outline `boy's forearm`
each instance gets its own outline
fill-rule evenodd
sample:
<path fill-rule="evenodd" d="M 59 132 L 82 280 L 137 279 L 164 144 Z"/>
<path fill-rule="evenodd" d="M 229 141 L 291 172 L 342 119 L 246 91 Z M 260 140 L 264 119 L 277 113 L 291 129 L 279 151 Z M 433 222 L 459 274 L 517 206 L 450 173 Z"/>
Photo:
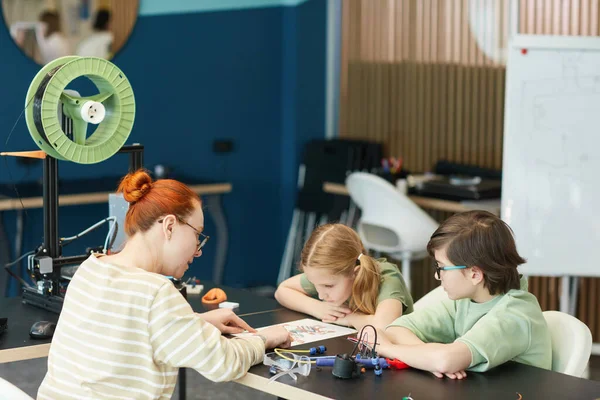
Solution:
<path fill-rule="evenodd" d="M 404 327 L 390 327 L 384 331 L 386 336 L 393 344 L 406 345 L 420 345 L 424 343 L 420 338 L 409 329 Z"/>
<path fill-rule="evenodd" d="M 406 345 L 382 344 L 376 348 L 379 354 L 380 355 L 389 358 L 401 360 L 403 362 L 415 368 L 430 371 L 439 371 L 441 366 L 439 362 L 441 358 L 440 352 L 442 349 L 434 344 L 429 345 L 425 344 L 419 345 Z"/>
<path fill-rule="evenodd" d="M 293 289 L 285 287 L 279 287 L 275 293 L 275 297 L 278 302 L 285 307 L 305 314 L 314 315 L 315 306 L 319 305 L 319 301 L 308 296 Z"/>
<path fill-rule="evenodd" d="M 464 370 L 469 367 L 471 360 L 471 356 L 469 348 L 464 344 L 459 342 L 448 344 L 431 343 L 412 345 L 382 344 L 377 348 L 378 353 L 382 356 L 389 358 L 395 358 L 415 368 L 435 372 L 446 373 L 454 373 Z"/>

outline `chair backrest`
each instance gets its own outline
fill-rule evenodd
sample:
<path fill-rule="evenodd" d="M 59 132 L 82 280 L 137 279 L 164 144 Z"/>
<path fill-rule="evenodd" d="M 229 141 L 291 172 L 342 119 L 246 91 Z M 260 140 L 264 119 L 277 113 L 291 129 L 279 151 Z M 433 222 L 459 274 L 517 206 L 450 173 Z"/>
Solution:
<path fill-rule="evenodd" d="M 28 395 L 16 386 L 9 382 L 1 378 L 0 379 L 0 400 L 33 400 L 33 398 Z"/>
<path fill-rule="evenodd" d="M 569 314 L 557 311 L 545 311 L 543 314 L 547 323 L 551 335 L 552 345 L 552 370 L 558 372 L 578 377 L 583 375 L 591 354 L 592 340 L 591 330 L 582 322 Z"/>
<path fill-rule="evenodd" d="M 445 299 L 448 299 L 448 297 L 442 286 L 440 285 L 426 294 L 414 303 L 413 307 L 414 311 L 419 310 L 426 308 L 431 305 L 439 302 Z"/>
<path fill-rule="evenodd" d="M 420 252 L 424 251 L 431 235 L 438 227 L 438 223 L 405 195 L 396 189 L 391 183 L 376 175 L 360 172 L 349 174 L 346 180 L 346 186 L 352 199 L 361 210 L 361 217 L 357 229 L 365 246 L 370 249 L 388 253 L 402 252 L 406 251 L 415 252 Z"/>

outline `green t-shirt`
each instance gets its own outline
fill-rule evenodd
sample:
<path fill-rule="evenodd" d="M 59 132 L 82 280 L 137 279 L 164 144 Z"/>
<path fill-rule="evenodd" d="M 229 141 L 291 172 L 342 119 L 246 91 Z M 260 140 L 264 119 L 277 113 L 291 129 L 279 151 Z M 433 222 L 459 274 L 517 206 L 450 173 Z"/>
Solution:
<path fill-rule="evenodd" d="M 396 265 L 387 262 L 385 258 L 377 259 L 380 268 L 381 276 L 381 280 L 377 302 L 378 304 L 387 299 L 395 299 L 399 301 L 403 304 L 403 315 L 413 312 L 413 302 L 412 297 L 401 274 Z M 314 298 L 318 298 L 318 293 L 314 285 L 309 281 L 304 273 L 301 276 L 301 285 L 304 291 L 310 296 Z"/>
<path fill-rule="evenodd" d="M 546 369 L 551 369 L 552 360 L 551 337 L 544 317 L 536 297 L 527 291 L 527 280 L 522 277 L 519 290 L 514 289 L 485 303 L 475 303 L 469 299 L 453 300 L 447 299 L 406 316 L 402 316 L 388 326 L 405 327 L 426 343 L 449 343 L 460 341 L 468 346 L 473 357 L 468 371 L 483 372 L 511 360 Z"/>

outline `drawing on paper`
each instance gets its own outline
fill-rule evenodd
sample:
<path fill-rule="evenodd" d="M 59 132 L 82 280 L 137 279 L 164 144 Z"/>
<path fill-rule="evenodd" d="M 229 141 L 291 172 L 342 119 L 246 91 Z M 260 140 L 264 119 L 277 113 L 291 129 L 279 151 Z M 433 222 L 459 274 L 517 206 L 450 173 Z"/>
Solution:
<path fill-rule="evenodd" d="M 308 318 L 300 320 L 283 323 L 278 325 L 282 326 L 289 332 L 293 339 L 292 346 L 321 341 L 340 336 L 350 335 L 356 332 L 354 329 L 349 328 L 326 323 Z M 245 336 L 250 335 L 249 333 L 242 333 L 234 336 Z M 263 327 L 256 329 L 259 331 L 269 327 Z"/>

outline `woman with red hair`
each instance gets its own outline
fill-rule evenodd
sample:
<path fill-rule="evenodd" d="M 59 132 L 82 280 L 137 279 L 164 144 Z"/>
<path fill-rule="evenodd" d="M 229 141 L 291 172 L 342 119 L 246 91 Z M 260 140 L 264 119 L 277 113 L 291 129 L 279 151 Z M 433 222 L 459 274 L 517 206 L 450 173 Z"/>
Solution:
<path fill-rule="evenodd" d="M 128 239 L 122 251 L 109 256 L 91 255 L 78 269 L 69 285 L 49 354 L 47 374 L 38 392 L 38 398 L 152 398 L 171 397 L 180 367 L 193 368 L 213 381 L 226 381 L 241 378 L 252 365 L 261 362 L 266 348 L 290 346 L 290 334 L 282 327 L 267 328 L 255 335 L 242 338 L 226 339 L 221 333 L 256 332 L 231 311 L 223 309 L 197 315 L 166 276 L 181 277 L 195 257 L 199 257 L 208 238 L 203 232 L 204 222 L 201 200 L 189 187 L 177 181 L 165 179 L 153 182 L 147 172 L 141 170 L 124 177 L 118 188 L 130 205 L 125 219 L 125 229 Z"/>

